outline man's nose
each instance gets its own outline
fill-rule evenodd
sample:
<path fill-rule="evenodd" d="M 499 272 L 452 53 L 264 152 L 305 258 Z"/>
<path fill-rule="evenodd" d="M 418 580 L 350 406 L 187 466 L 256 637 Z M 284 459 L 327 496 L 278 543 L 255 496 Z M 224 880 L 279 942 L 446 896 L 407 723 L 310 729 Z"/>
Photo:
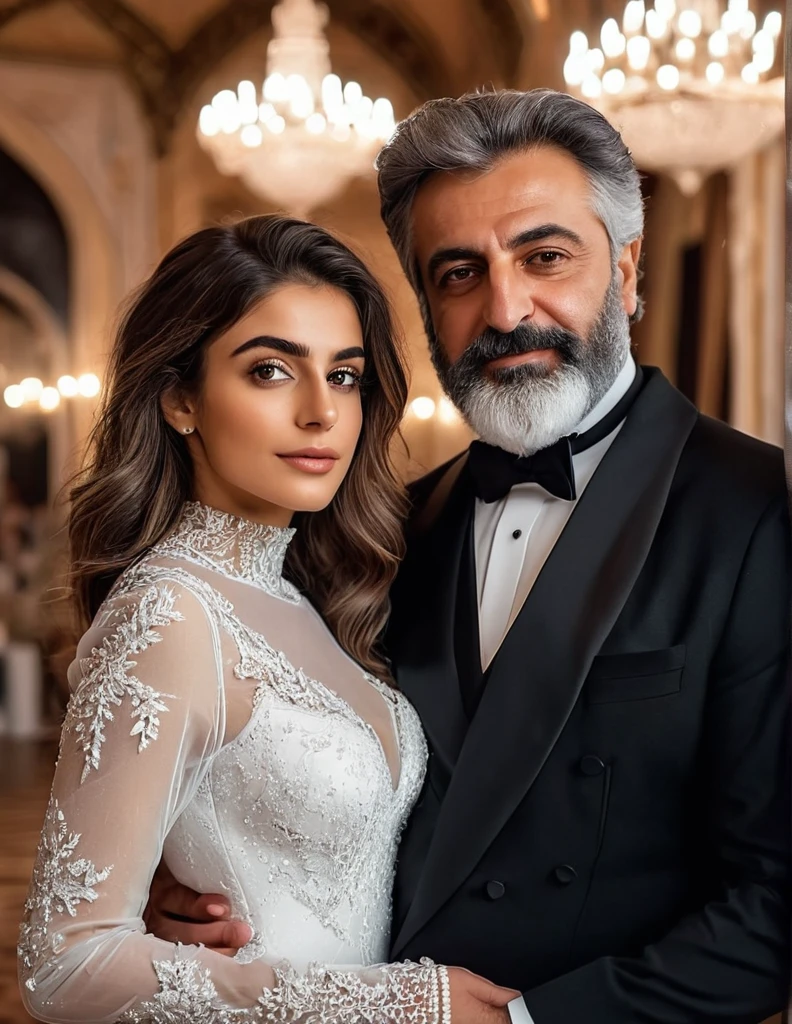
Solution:
<path fill-rule="evenodd" d="M 511 333 L 523 320 L 532 318 L 535 309 L 530 281 L 514 267 L 504 268 L 492 267 L 488 279 L 489 287 L 483 314 L 488 326 L 501 333 Z"/>

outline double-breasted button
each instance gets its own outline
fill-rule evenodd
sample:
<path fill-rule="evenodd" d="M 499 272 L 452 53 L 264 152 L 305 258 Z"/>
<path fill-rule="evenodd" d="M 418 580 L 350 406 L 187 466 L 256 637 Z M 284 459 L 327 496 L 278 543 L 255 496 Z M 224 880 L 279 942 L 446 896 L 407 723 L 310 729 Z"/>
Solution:
<path fill-rule="evenodd" d="M 506 891 L 506 887 L 501 881 L 491 880 L 486 883 L 485 889 L 488 897 L 492 900 L 497 900 L 504 896 Z"/>
<path fill-rule="evenodd" d="M 572 883 L 577 877 L 577 872 L 571 865 L 565 864 L 555 868 L 553 872 L 553 876 L 558 884 L 566 886 Z"/>
<path fill-rule="evenodd" d="M 592 777 L 599 775 L 605 770 L 605 764 L 601 758 L 596 755 L 590 754 L 582 757 L 579 763 L 579 769 L 584 775 Z"/>

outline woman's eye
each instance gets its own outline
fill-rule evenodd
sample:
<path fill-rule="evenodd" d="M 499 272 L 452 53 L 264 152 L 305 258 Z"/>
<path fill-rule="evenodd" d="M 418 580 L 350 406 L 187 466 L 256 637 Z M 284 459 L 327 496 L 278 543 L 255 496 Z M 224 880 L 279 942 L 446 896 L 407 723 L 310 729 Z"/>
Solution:
<path fill-rule="evenodd" d="M 289 379 L 289 374 L 281 367 L 276 364 L 270 363 L 264 363 L 253 367 L 250 373 L 260 380 L 267 382 L 271 381 Z"/>
<path fill-rule="evenodd" d="M 349 369 L 342 369 L 331 372 L 328 377 L 328 381 L 336 386 L 350 388 L 359 385 L 361 378 L 359 374 L 353 370 Z"/>

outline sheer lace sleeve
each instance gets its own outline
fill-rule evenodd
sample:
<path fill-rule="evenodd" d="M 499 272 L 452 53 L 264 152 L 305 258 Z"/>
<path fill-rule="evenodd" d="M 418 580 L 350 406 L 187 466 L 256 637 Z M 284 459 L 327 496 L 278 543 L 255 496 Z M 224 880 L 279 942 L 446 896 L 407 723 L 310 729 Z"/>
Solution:
<path fill-rule="evenodd" d="M 106 1024 L 117 1021 L 180 1024 L 275 1021 L 299 1024 L 378 1022 L 400 1024 L 438 1024 L 443 1018 L 445 971 L 427 962 L 348 970 L 314 966 L 299 976 L 286 964 L 240 963 L 201 947 L 178 947 L 146 933 L 141 916 L 167 832 L 196 793 L 225 737 L 225 708 L 221 646 L 215 621 L 197 591 L 161 579 L 107 603 L 83 640 L 69 675 L 73 691 L 62 735 L 60 753 L 20 935 L 19 959 L 21 988 L 28 1012 L 43 1021 Z"/>

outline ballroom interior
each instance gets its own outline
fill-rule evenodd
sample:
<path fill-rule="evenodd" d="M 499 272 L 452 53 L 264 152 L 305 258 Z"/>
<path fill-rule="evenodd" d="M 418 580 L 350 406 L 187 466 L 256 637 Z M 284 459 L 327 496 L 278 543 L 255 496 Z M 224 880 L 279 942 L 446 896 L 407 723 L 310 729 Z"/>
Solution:
<path fill-rule="evenodd" d="M 203 226 L 284 209 L 334 230 L 370 263 L 393 301 L 411 360 L 410 397 L 396 459 L 406 479 L 414 478 L 464 448 L 472 435 L 443 395 L 431 365 L 419 311 L 379 219 L 373 158 L 394 123 L 426 100 L 485 87 L 566 89 L 596 105 L 622 130 L 642 173 L 646 216 L 642 289 L 647 311 L 632 333 L 639 361 L 659 367 L 702 411 L 775 444 L 784 443 L 784 150 L 783 29 L 780 0 L 396 0 L 281 0 L 0 0 L 0 439 L 0 1024 L 28 1021 L 16 993 L 15 940 L 67 695 L 64 675 L 75 643 L 64 588 L 66 483 L 77 470 L 101 395 L 108 351 L 120 305 L 176 241 Z"/>

